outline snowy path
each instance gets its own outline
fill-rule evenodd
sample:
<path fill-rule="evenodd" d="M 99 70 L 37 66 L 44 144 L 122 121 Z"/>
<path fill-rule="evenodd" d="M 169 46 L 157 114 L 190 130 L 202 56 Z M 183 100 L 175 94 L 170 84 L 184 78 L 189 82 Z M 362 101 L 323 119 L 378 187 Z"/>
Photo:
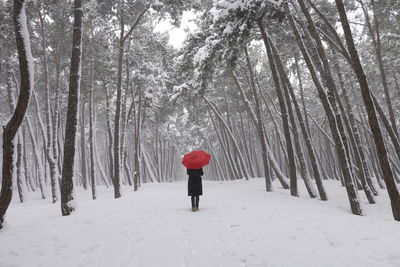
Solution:
<path fill-rule="evenodd" d="M 0 235 L 0 267 L 36 267 L 40 266 L 75 267 L 130 266 L 149 267 L 222 266 L 226 267 L 245 266 L 316 266 L 358 266 L 363 267 L 400 266 L 400 223 L 392 221 L 389 205 L 383 191 L 378 205 L 364 205 L 367 216 L 360 217 L 349 214 L 344 189 L 335 183 L 328 184 L 327 190 L 332 200 L 327 203 L 305 197 L 294 199 L 277 187 L 275 193 L 265 193 L 262 178 L 249 181 L 219 182 L 204 182 L 205 196 L 200 199 L 200 212 L 194 213 L 190 212 L 185 183 L 161 184 L 147 184 L 138 192 L 125 192 L 123 198 L 113 201 L 111 190 L 102 189 L 98 200 L 91 202 L 89 192 L 80 192 L 78 211 L 71 217 L 61 217 L 58 205 L 49 204 L 47 200 L 31 200 L 25 204 L 13 203 L 7 216 L 8 226 Z"/>

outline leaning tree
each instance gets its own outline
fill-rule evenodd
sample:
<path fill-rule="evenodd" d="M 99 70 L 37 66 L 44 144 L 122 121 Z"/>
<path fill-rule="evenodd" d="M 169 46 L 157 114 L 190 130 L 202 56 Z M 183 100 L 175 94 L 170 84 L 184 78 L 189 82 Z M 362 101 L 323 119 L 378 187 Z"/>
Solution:
<path fill-rule="evenodd" d="M 13 18 L 18 56 L 21 80 L 20 81 L 20 91 L 16 107 L 3 132 L 3 155 L 2 178 L 2 186 L 0 196 L 0 229 L 4 221 L 4 217 L 12 198 L 12 192 L 13 188 L 12 183 L 12 179 L 14 160 L 14 146 L 13 141 L 24 118 L 28 105 L 30 97 L 30 92 L 34 85 L 33 60 L 30 48 L 29 33 L 28 34 L 27 19 L 25 9 L 25 0 L 14 0 Z"/>

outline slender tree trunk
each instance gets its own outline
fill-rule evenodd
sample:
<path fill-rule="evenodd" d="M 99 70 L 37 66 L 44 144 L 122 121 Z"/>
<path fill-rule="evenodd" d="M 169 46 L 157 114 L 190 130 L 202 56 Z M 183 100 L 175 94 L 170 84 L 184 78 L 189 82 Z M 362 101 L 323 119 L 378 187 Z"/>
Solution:
<path fill-rule="evenodd" d="M 106 100 L 106 124 L 107 128 L 108 144 L 108 153 L 109 167 L 109 171 L 110 177 L 112 177 L 114 173 L 113 168 L 113 163 L 114 165 L 113 158 L 113 136 L 111 124 L 110 103 L 110 98 L 107 89 L 106 83 L 103 79 L 103 89 L 105 94 Z"/>
<path fill-rule="evenodd" d="M 22 146 L 21 141 L 22 137 L 21 134 L 18 134 L 17 139 L 17 159 L 16 163 L 17 173 L 17 186 L 19 198 L 20 202 L 23 203 L 24 201 L 23 179 L 23 173 L 22 168 L 23 170 L 22 161 Z"/>
<path fill-rule="evenodd" d="M 141 12 L 134 23 L 126 35 L 124 32 L 124 28 L 125 24 L 124 19 L 124 0 L 122 0 L 119 8 L 121 13 L 120 16 L 120 34 L 118 52 L 118 65 L 117 86 L 116 107 L 114 125 L 114 154 L 113 163 L 114 169 L 113 179 L 114 189 L 114 198 L 121 198 L 120 181 L 120 173 L 121 165 L 120 161 L 121 157 L 120 153 L 120 136 L 121 112 L 122 84 L 122 76 L 124 47 L 124 43 L 139 23 L 140 20 L 145 13 L 148 9 L 148 6 Z M 141 156 L 138 154 L 139 158 Z"/>
<path fill-rule="evenodd" d="M 270 147 L 268 147 L 267 140 L 265 133 L 263 124 L 261 118 L 261 109 L 258 109 L 255 114 L 251 107 L 250 102 L 247 98 L 244 91 L 237 78 L 234 72 L 232 70 L 230 73 L 235 83 L 235 84 L 239 91 L 245 105 L 246 110 L 254 125 L 257 131 L 260 142 L 262 152 L 262 156 L 264 168 L 264 172 L 266 184 L 266 191 L 273 191 L 271 176 L 269 174 L 269 162 L 271 162 L 271 165 L 279 180 L 281 184 L 284 189 L 289 189 L 289 185 L 287 183 L 287 179 L 281 170 L 278 164 L 275 159 Z M 255 99 L 259 99 L 258 92 L 254 97 Z"/>
<path fill-rule="evenodd" d="M 354 151 L 357 163 L 359 169 L 359 173 L 363 183 L 364 190 L 367 196 L 370 203 L 375 203 L 372 195 L 371 197 L 369 190 L 376 196 L 378 193 L 374 187 L 371 179 L 364 153 L 363 148 L 358 129 L 351 107 L 350 102 L 348 98 L 347 91 L 345 87 L 343 78 L 340 66 L 336 59 L 336 53 L 332 48 L 333 54 L 333 63 L 337 73 L 339 81 L 344 100 L 346 104 L 346 112 L 340 103 L 340 98 L 338 95 L 338 101 L 340 106 L 343 110 L 343 114 L 347 113 L 349 118 L 349 127 L 348 131 L 354 147 Z M 364 184 L 364 180 L 366 183 L 368 184 Z"/>
<path fill-rule="evenodd" d="M 62 164 L 60 153 L 59 142 L 60 118 L 59 119 L 60 114 L 59 110 L 60 108 L 60 103 L 61 81 L 61 66 L 60 51 L 61 49 L 59 44 L 63 41 L 63 37 L 61 36 L 57 46 L 57 51 L 55 57 L 56 80 L 56 89 L 55 102 L 53 116 L 53 132 L 52 130 L 53 135 L 52 139 L 53 143 L 52 145 L 53 149 L 53 157 L 57 162 L 58 170 L 58 174 L 61 172 Z M 60 175 L 58 175 L 58 179 L 60 180 Z"/>
<path fill-rule="evenodd" d="M 309 136 L 311 133 L 311 132 L 308 120 L 308 114 L 305 102 L 303 86 L 300 69 L 299 67 L 298 56 L 296 52 L 294 57 L 295 59 L 295 63 L 297 75 L 299 83 L 300 94 L 301 96 L 301 101 L 303 108 L 304 120 L 308 134 Z"/>
<path fill-rule="evenodd" d="M 290 94 L 294 104 L 299 122 L 309 152 L 313 170 L 315 178 L 321 199 L 322 200 L 327 200 L 326 193 L 323 186 L 315 156 L 314 150 L 311 143 L 307 130 L 305 127 L 301 112 L 296 99 L 294 92 L 287 74 L 285 70 L 279 54 L 273 42 L 269 39 L 273 52 L 276 58 L 277 65 L 280 75 L 288 105 L 289 114 L 291 121 L 292 126 L 292 130 L 300 164 L 300 169 L 302 173 L 303 178 L 310 197 L 315 197 L 315 190 L 312 185 L 310 177 L 306 167 L 304 158 L 297 131 L 297 129 L 293 114 L 289 113 L 293 113 L 291 109 Z"/>
<path fill-rule="evenodd" d="M 29 172 L 30 167 L 28 164 L 28 157 L 27 155 L 28 153 L 26 141 L 26 127 L 27 126 L 23 127 L 23 134 L 22 132 L 23 140 L 22 146 L 23 152 L 23 164 L 25 176 L 25 182 L 28 189 L 29 190 L 33 192 L 36 191 L 36 190 L 32 183 L 32 172 Z"/>
<path fill-rule="evenodd" d="M 120 34 L 118 50 L 118 62 L 117 86 L 116 106 L 114 124 L 114 129 L 113 152 L 113 160 L 114 172 L 113 176 L 114 194 L 114 198 L 121 198 L 120 181 L 120 172 L 121 168 L 120 159 L 120 125 L 121 109 L 122 87 L 122 77 L 123 65 L 124 43 L 124 28 L 125 24 L 124 19 L 124 1 L 122 0 L 119 7 L 120 17 Z"/>
<path fill-rule="evenodd" d="M 247 141 L 248 138 L 245 133 L 245 129 L 243 119 L 242 114 L 243 113 L 239 112 L 240 122 L 240 126 L 242 135 L 243 145 L 245 153 L 245 156 L 248 163 L 248 165 L 250 169 L 250 174 L 252 177 L 256 177 L 256 175 L 253 164 L 250 157 L 249 147 L 248 143 L 251 140 Z"/>
<path fill-rule="evenodd" d="M 338 131 L 340 139 L 334 141 L 339 143 L 341 142 L 344 148 L 344 154 L 345 160 L 339 161 L 342 170 L 343 178 L 346 184 L 347 191 L 350 198 L 358 198 L 357 191 L 353 190 L 353 182 L 352 163 L 350 155 L 350 151 L 342 120 L 345 115 L 337 111 L 337 103 L 336 96 L 338 94 L 335 82 L 333 78 L 327 56 L 319 34 L 310 13 L 303 0 L 297 0 L 306 18 L 308 24 L 307 28 L 304 32 L 309 42 L 310 50 L 314 60 L 314 62 L 322 77 L 322 81 L 327 88 L 328 89 L 327 94 L 330 105 L 335 116 L 336 124 L 332 133 Z M 315 41 L 315 50 L 314 48 L 313 41 L 309 36 L 308 31 Z M 340 150 L 341 145 L 335 147 Z M 330 123 L 331 131 L 333 123 Z M 338 155 L 342 152 L 338 151 Z"/>
<path fill-rule="evenodd" d="M 208 112 L 210 117 L 219 141 L 222 152 L 221 153 L 223 156 L 223 164 L 225 169 L 225 173 L 230 177 L 230 180 L 235 179 L 239 179 L 238 173 L 234 171 L 236 170 L 233 165 L 233 163 L 227 152 L 227 150 L 225 146 L 225 143 L 222 137 L 215 121 L 211 113 L 211 108 L 208 104 Z"/>
<path fill-rule="evenodd" d="M 375 96 L 374 96 L 372 92 L 370 94 L 372 98 L 376 110 L 381 118 L 382 122 L 386 129 L 389 136 L 392 141 L 394 148 L 395 151 L 399 161 L 400 159 L 400 144 L 399 140 L 396 135 L 393 129 L 388 120 Z"/>
<path fill-rule="evenodd" d="M 89 133 L 90 167 L 90 175 L 91 185 L 92 197 L 94 201 L 96 197 L 96 184 L 95 169 L 94 144 L 95 136 L 94 123 L 95 119 L 94 110 L 95 109 L 94 105 L 94 42 L 93 25 L 93 21 L 91 21 L 91 50 L 90 73 L 90 84 L 89 107 Z"/>
<path fill-rule="evenodd" d="M 395 134 L 399 139 L 399 135 L 397 129 L 396 122 L 393 109 L 391 98 L 389 91 L 385 68 L 384 67 L 381 44 L 381 40 L 379 24 L 377 13 L 378 12 L 375 1 L 373 0 L 370 1 L 372 7 L 374 27 L 372 26 L 368 11 L 364 3 L 360 0 L 362 8 L 364 13 L 367 26 L 371 36 L 373 45 L 374 47 L 380 75 L 384 91 L 385 99 L 387 107 L 392 128 L 393 128 Z"/>
<path fill-rule="evenodd" d="M 97 150 L 97 149 L 96 145 L 94 150 L 95 156 L 97 167 L 100 173 L 100 175 L 104 184 L 108 189 L 109 185 L 107 178 L 106 173 L 103 168 L 103 165 L 100 160 L 99 157 Z"/>
<path fill-rule="evenodd" d="M 58 198 L 57 196 L 58 186 L 58 176 L 57 163 L 53 155 L 52 144 L 53 144 L 52 139 L 53 135 L 52 134 L 52 129 L 53 131 L 51 116 L 50 99 L 49 78 L 48 69 L 48 65 L 46 51 L 47 46 L 46 43 L 46 39 L 44 25 L 44 19 L 39 9 L 39 15 L 41 30 L 42 54 L 42 59 L 44 74 L 45 97 L 46 99 L 45 103 L 46 111 L 46 139 L 47 143 L 45 145 L 45 155 L 49 166 L 50 172 L 51 189 L 52 193 L 52 199 L 53 203 L 56 203 Z"/>
<path fill-rule="evenodd" d="M 45 189 L 45 185 L 43 179 L 44 173 L 45 175 L 45 169 L 44 171 L 43 166 L 40 159 L 40 154 L 38 150 L 38 147 L 31 123 L 29 117 L 26 117 L 26 122 L 28 126 L 28 130 L 31 142 L 33 152 L 38 172 L 38 176 L 37 174 L 38 179 L 39 187 L 41 191 L 41 195 L 42 199 L 46 199 Z"/>
<path fill-rule="evenodd" d="M 140 83 L 138 89 L 139 99 L 137 115 L 135 122 L 135 138 L 134 142 L 135 146 L 134 155 L 134 171 L 133 175 L 134 191 L 137 191 L 139 187 L 139 183 L 141 172 L 140 173 L 141 160 L 140 162 L 141 157 L 140 146 L 141 146 L 140 142 L 141 130 L 141 120 L 142 114 L 141 116 L 142 104 L 142 91 Z"/>
<path fill-rule="evenodd" d="M 281 85 L 276 69 L 276 65 L 273 56 L 268 39 L 269 38 L 263 24 L 262 17 L 257 20 L 257 21 L 263 40 L 267 53 L 268 59 L 272 74 L 277 95 L 280 107 L 285 138 L 286 144 L 286 150 L 288 158 L 290 183 L 291 196 L 298 196 L 297 179 L 295 159 L 292 141 L 290 134 L 290 128 L 288 118 L 287 108 L 283 97 Z"/>
<path fill-rule="evenodd" d="M 85 102 L 83 98 L 81 99 L 80 126 L 80 151 L 81 157 L 80 155 L 81 167 L 81 179 L 84 190 L 87 190 L 88 185 L 87 172 L 86 150 L 85 129 Z"/>
<path fill-rule="evenodd" d="M 373 100 L 371 96 L 370 89 L 355 46 L 344 6 L 342 0 L 335 0 L 346 41 L 346 42 L 352 62 L 352 67 L 358 79 L 363 99 L 368 115 L 368 119 L 373 135 L 376 148 L 378 153 L 378 157 L 386 186 L 390 197 L 393 215 L 395 220 L 400 221 L 400 195 L 395 182 L 392 170 L 390 166 L 386 149 L 374 106 Z"/>
<path fill-rule="evenodd" d="M 319 95 L 327 116 L 335 143 L 338 159 L 340 161 L 341 169 L 344 175 L 346 184 L 346 188 L 352 212 L 356 215 L 361 215 L 362 213 L 361 206 L 359 201 L 357 192 L 352 181 L 351 175 L 346 154 L 337 126 L 335 115 L 324 89 L 318 78 L 315 68 L 308 53 L 302 40 L 299 32 L 295 24 L 292 14 L 291 14 L 287 3 L 285 3 L 284 6 L 286 12 L 297 43 L 299 46 L 307 65 L 310 72 L 315 85 L 317 88 Z M 303 1 L 299 0 L 297 1 L 300 3 Z"/>
<path fill-rule="evenodd" d="M 82 40 L 82 19 L 83 15 L 82 2 L 81 0 L 74 0 L 74 18 L 72 42 L 72 47 L 71 64 L 69 82 L 69 88 L 68 105 L 66 123 L 64 149 L 63 166 L 62 170 L 61 199 L 61 209 L 63 217 L 71 214 L 75 209 L 74 203 L 75 199 L 73 188 L 75 153 L 77 118 L 79 103 L 81 68 Z"/>

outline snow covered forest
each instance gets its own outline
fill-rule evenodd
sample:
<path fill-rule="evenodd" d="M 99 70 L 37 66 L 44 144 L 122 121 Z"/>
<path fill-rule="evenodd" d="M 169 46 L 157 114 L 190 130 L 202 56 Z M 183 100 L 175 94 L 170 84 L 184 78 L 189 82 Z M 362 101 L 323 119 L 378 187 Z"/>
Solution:
<path fill-rule="evenodd" d="M 3 126 L 2 137 L 0 212 L 0 266 L 79 266 L 130 266 L 134 261 L 140 266 L 253 266 L 293 266 L 300 263 L 318 267 L 318 261 L 305 261 L 308 252 L 303 247 L 291 261 L 279 253 L 277 242 L 283 237 L 282 249 L 296 249 L 290 242 L 302 247 L 306 242 L 293 234 L 303 230 L 310 246 L 323 247 L 318 234 L 325 233 L 331 247 L 340 246 L 343 251 L 318 255 L 327 258 L 327 266 L 400 266 L 399 237 L 400 199 L 400 3 L 396 0 L 110 0 L 0 0 L 0 121 Z M 95 248 L 78 244 L 73 253 L 92 256 L 67 260 L 50 258 L 25 265 L 33 256 L 27 252 L 41 240 L 53 240 L 62 230 L 74 231 L 72 224 L 99 224 L 98 234 L 108 227 L 129 229 L 128 220 L 136 229 L 117 233 L 107 230 L 104 235 L 116 235 L 123 242 L 110 252 L 104 248 L 108 241 Z M 204 168 L 204 203 L 210 205 L 195 215 L 190 212 L 186 189 L 187 173 L 181 162 L 183 155 L 193 150 L 203 150 L 212 155 L 210 164 Z M 215 246 L 214 254 L 188 252 L 178 240 L 198 223 L 201 235 L 207 235 L 207 227 L 215 227 L 210 237 L 199 239 L 201 245 Z M 152 248 L 147 233 L 156 241 L 157 237 L 153 232 L 178 243 L 162 241 L 163 247 L 171 246 L 160 258 L 149 261 Z M 229 237 L 239 243 L 242 237 L 251 252 L 250 236 L 254 237 L 254 253 L 259 261 L 249 261 L 245 250 L 229 241 Z M 177 225 L 184 227 L 175 237 L 163 233 L 157 226 L 163 223 L 170 229 Z M 349 252 L 355 247 L 346 241 L 347 237 L 356 243 L 363 238 L 378 240 L 374 245 L 361 243 L 358 252 Z M 288 236 L 262 234 L 263 242 L 256 238 L 258 234 L 276 226 Z M 36 235 L 25 236 L 31 225 L 27 221 L 44 222 Z M 70 236 L 65 232 L 58 237 L 72 244 L 79 243 L 80 233 Z M 180 43 L 173 29 L 185 29 L 185 40 Z M 311 225 L 317 233 L 305 228 L 298 229 L 289 221 Z M 235 220 L 254 229 L 246 234 L 235 229 L 241 226 Z M 88 225 L 79 230 L 91 232 L 88 239 L 96 243 L 96 235 Z M 173 249 L 188 254 L 186 258 L 175 260 Z M 263 247 L 270 248 L 275 254 L 261 256 Z M 111 252 L 109 258 L 97 259 L 95 255 Z M 233 248 L 232 256 L 216 246 Z M 161 220 L 161 216 L 177 217 L 177 221 Z M 56 227 L 53 234 L 37 234 Z M 331 231 L 336 221 L 343 229 Z M 130 242 L 138 244 L 146 239 L 142 247 L 132 247 Z M 148 209 L 154 209 L 157 217 L 150 217 Z M 195 235 L 185 244 L 192 248 Z M 123 250 L 136 255 L 121 257 Z M 380 251 L 373 259 L 367 255 Z M 255 220 L 266 223 L 252 226 Z M 356 253 L 359 261 L 351 261 Z"/>

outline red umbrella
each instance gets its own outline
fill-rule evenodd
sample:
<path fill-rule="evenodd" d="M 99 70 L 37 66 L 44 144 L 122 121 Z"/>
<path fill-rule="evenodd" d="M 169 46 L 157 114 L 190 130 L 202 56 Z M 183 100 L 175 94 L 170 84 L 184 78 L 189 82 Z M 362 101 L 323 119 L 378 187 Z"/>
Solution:
<path fill-rule="evenodd" d="M 210 163 L 209 162 L 211 157 L 211 155 L 204 151 L 200 150 L 196 150 L 184 155 L 182 162 L 183 165 L 188 169 L 199 169 L 205 166 Z"/>

